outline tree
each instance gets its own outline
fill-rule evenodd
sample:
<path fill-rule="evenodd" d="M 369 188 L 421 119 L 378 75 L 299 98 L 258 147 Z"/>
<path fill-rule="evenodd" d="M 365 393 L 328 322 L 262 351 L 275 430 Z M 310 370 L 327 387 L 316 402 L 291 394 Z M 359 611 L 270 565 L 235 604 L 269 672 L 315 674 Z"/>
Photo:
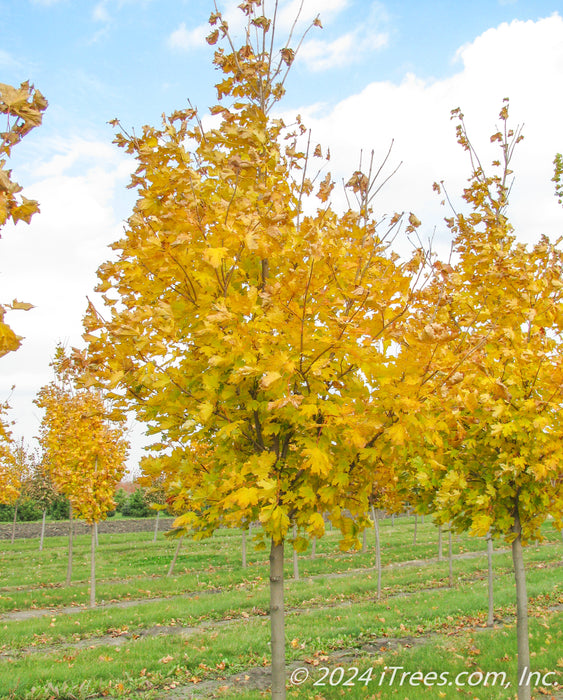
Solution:
<path fill-rule="evenodd" d="M 41 123 L 43 113 L 47 107 L 47 102 L 41 93 L 25 81 L 18 89 L 0 82 L 0 113 L 6 115 L 6 130 L 0 133 L 0 230 L 9 220 L 16 224 L 21 220 L 30 223 L 31 217 L 39 211 L 38 202 L 19 195 L 22 189 L 18 183 L 12 180 L 11 171 L 5 168 L 7 158 L 11 156 L 13 147 L 19 143 L 25 135 Z M 17 349 L 20 345 L 21 340 L 3 320 L 7 309 L 19 309 L 28 310 L 32 305 L 14 300 L 11 304 L 0 304 L 0 356 Z"/>
<path fill-rule="evenodd" d="M 512 546 L 517 598 L 519 700 L 530 698 L 530 659 L 527 628 L 527 601 L 522 545 L 541 537 L 540 526 L 551 515 L 557 528 L 563 527 L 563 492 L 561 403 L 563 396 L 563 336 L 562 289 L 563 251 L 544 236 L 530 248 L 517 242 L 507 217 L 512 155 L 521 137 L 520 129 L 512 130 L 508 127 L 508 103 L 500 112 L 501 128 L 491 138 L 500 145 L 501 157 L 492 163 L 497 173 L 487 176 L 467 135 L 462 113 L 456 110 L 458 140 L 471 157 L 473 173 L 463 198 L 472 207 L 469 215 L 458 214 L 448 221 L 454 237 L 454 265 L 441 265 L 443 284 L 432 291 L 443 299 L 434 323 L 419 336 L 428 346 L 426 355 L 440 386 L 431 409 L 436 417 L 436 432 L 442 435 L 431 445 L 419 445 L 421 453 L 412 466 L 418 496 L 439 523 L 451 521 L 454 529 L 480 536 L 504 537 Z"/>
<path fill-rule="evenodd" d="M 403 218 L 397 215 L 377 226 L 370 204 L 379 185 L 369 163 L 347 181 L 348 192 L 358 195 L 360 207 L 337 215 L 328 203 L 333 184 L 329 172 L 322 181 L 309 173 L 312 161 L 326 162 L 321 146 L 299 145 L 306 130 L 299 117 L 292 130 L 268 114 L 283 94 L 285 77 L 296 53 L 286 43 L 276 60 L 271 51 L 275 24 L 261 14 L 262 3 L 252 0 L 241 5 L 248 18 L 247 40 L 240 49 L 216 50 L 214 62 L 224 75 L 217 87 L 221 104 L 210 108 L 221 124 L 205 131 L 194 109 L 181 110 L 164 119 L 162 128 L 145 127 L 138 138 L 121 131 L 115 140 L 138 160 L 132 184 L 140 194 L 123 239 L 112 245 L 117 259 L 100 266 L 98 288 L 110 310 L 107 319 L 90 304 L 85 318 L 92 379 L 113 390 L 160 439 L 150 467 L 155 473 L 168 472 L 175 487 L 173 510 L 183 509 L 175 524 L 202 538 L 221 525 L 237 527 L 259 519 L 270 549 L 273 696 L 285 697 L 283 605 L 283 548 L 292 523 L 298 528 L 297 548 L 324 533 L 324 513 L 344 533 L 342 547 L 359 546 L 358 535 L 369 522 L 368 484 L 379 456 L 374 447 L 387 425 L 378 412 L 385 391 L 383 377 L 394 365 L 393 341 L 408 308 L 421 262 L 420 252 L 407 264 L 389 252 L 387 235 L 398 230 Z M 230 42 L 227 25 L 217 11 L 211 15 L 211 45 L 221 36 Z M 309 197 L 313 213 L 304 215 L 304 201 Z M 419 222 L 412 216 L 407 228 L 413 232 Z"/>
<path fill-rule="evenodd" d="M 78 354 L 73 363 L 60 345 L 52 364 L 57 379 L 41 389 L 35 402 L 45 412 L 40 429 L 40 440 L 49 474 L 57 489 L 68 497 L 73 514 L 90 524 L 92 533 L 90 606 L 95 606 L 95 543 L 96 525 L 115 505 L 114 499 L 115 487 L 124 474 L 128 445 L 124 438 L 124 429 L 120 417 L 111 412 L 100 392 L 79 385 L 82 369 L 79 362 L 85 359 Z"/>
<path fill-rule="evenodd" d="M 7 403 L 0 404 L 0 504 L 9 505 L 16 502 L 19 497 L 21 489 L 21 482 L 16 467 L 16 462 L 14 452 L 14 446 L 13 439 L 5 415 L 8 409 Z"/>
<path fill-rule="evenodd" d="M 33 501 L 42 510 L 42 523 L 40 539 L 39 550 L 43 550 L 46 517 L 49 507 L 54 504 L 58 494 L 48 470 L 42 458 L 38 453 L 32 454 L 32 471 L 28 490 L 30 497 Z"/>
<path fill-rule="evenodd" d="M 124 516 L 139 518 L 145 518 L 151 516 L 152 514 L 151 510 L 147 501 L 146 495 L 143 488 L 137 488 L 129 495 L 127 501 L 123 506 L 121 511 Z"/>
<path fill-rule="evenodd" d="M 31 500 L 32 492 L 31 484 L 34 465 L 33 455 L 30 449 L 26 447 L 23 438 L 19 441 L 13 443 L 13 449 L 14 469 L 16 477 L 19 483 L 19 489 L 18 498 L 13 502 L 14 509 L 11 542 L 14 542 L 19 505 L 29 505 Z"/>
<path fill-rule="evenodd" d="M 146 487 L 146 503 L 151 509 L 156 510 L 157 516 L 155 521 L 155 525 L 153 537 L 153 541 L 157 541 L 160 513 L 166 510 L 166 500 L 167 496 L 165 479 L 163 474 L 159 475 L 153 475 L 149 478 L 145 477 L 139 479 L 139 483 Z"/>

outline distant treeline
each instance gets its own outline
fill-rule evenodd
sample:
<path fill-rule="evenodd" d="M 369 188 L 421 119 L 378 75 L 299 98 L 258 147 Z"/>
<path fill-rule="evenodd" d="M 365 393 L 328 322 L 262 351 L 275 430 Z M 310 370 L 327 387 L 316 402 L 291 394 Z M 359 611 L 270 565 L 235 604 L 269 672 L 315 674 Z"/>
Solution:
<path fill-rule="evenodd" d="M 108 517 L 113 517 L 118 513 L 126 517 L 141 518 L 155 516 L 157 512 L 150 507 L 151 500 L 150 496 L 144 488 L 139 488 L 129 494 L 123 489 L 119 489 L 115 496 L 116 506 L 115 510 L 108 512 Z M 17 506 L 17 521 L 39 521 L 43 515 L 43 510 L 40 504 L 31 497 L 27 497 L 18 501 Z M 69 511 L 69 502 L 66 497 L 58 495 L 46 509 L 47 517 L 51 520 L 61 520 L 68 519 Z M 15 505 L 0 505 L 0 522 L 12 522 L 14 517 Z"/>

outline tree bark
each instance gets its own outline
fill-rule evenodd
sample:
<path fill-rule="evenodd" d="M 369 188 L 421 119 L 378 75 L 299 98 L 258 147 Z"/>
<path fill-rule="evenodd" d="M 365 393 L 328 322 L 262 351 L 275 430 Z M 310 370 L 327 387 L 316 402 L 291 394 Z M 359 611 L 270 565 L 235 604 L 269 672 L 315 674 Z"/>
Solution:
<path fill-rule="evenodd" d="M 67 564 L 66 585 L 70 587 L 72 575 L 73 542 L 73 528 L 72 507 L 73 506 L 69 505 L 69 541 L 68 560 Z"/>
<path fill-rule="evenodd" d="M 15 534 L 17 518 L 17 513 L 18 507 L 16 502 L 14 510 L 14 516 L 12 526 L 11 540 L 11 544 L 13 545 L 15 540 Z"/>
<path fill-rule="evenodd" d="M 490 531 L 487 535 L 487 549 L 488 571 L 488 610 L 487 627 L 494 627 L 494 606 L 493 583 L 493 568 L 492 564 L 493 552 L 493 541 Z"/>
<path fill-rule="evenodd" d="M 381 560 L 380 537 L 378 517 L 378 511 L 371 505 L 371 512 L 374 525 L 376 552 L 377 587 L 377 599 L 379 600 L 381 596 L 381 579 L 382 575 L 381 568 Z"/>
<path fill-rule="evenodd" d="M 517 534 L 512 544 L 512 554 L 516 588 L 517 610 L 517 639 L 518 661 L 518 700 L 531 700 L 531 689 L 529 681 L 530 667 L 530 659 L 528 625 L 528 605 L 524 564 L 521 537 L 521 524 L 518 509 L 518 504 L 516 504 L 513 531 Z"/>
<path fill-rule="evenodd" d="M 293 576 L 295 580 L 299 580 L 299 574 L 298 553 L 293 545 Z M 295 525 L 293 527 L 293 535 L 294 541 L 297 536 L 297 529 Z"/>
<path fill-rule="evenodd" d="M 43 551 L 44 539 L 45 530 L 46 516 L 46 510 L 45 508 L 43 509 L 42 520 L 41 533 L 40 538 L 39 551 Z"/>
<path fill-rule="evenodd" d="M 448 551 L 449 573 L 449 588 L 453 587 L 453 555 L 452 540 L 451 523 L 448 533 Z"/>
<path fill-rule="evenodd" d="M 270 610 L 271 632 L 272 674 L 272 698 L 278 700 L 285 700 L 286 696 L 285 683 L 285 647 L 283 571 L 284 563 L 284 542 L 276 543 L 272 538 L 270 556 Z"/>
<path fill-rule="evenodd" d="M 167 574 L 168 577 L 172 576 L 175 566 L 178 555 L 182 542 L 184 535 L 182 535 L 179 539 L 174 555 L 169 567 Z"/>
<path fill-rule="evenodd" d="M 247 560 L 246 535 L 247 537 L 246 529 L 242 529 L 242 567 L 245 568 L 247 567 Z"/>
<path fill-rule="evenodd" d="M 96 606 L 96 558 L 95 558 L 97 539 L 97 524 L 93 523 L 91 527 L 91 561 L 90 584 L 90 607 L 92 608 Z"/>
<path fill-rule="evenodd" d="M 156 519 L 154 531 L 153 542 L 156 542 L 157 540 L 158 529 L 159 523 L 160 510 L 158 510 Z"/>

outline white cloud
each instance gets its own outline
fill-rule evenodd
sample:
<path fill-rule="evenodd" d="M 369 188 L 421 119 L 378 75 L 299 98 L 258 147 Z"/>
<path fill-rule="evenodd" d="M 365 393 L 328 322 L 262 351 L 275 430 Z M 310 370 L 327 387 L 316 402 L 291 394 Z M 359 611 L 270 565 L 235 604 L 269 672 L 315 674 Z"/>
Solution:
<path fill-rule="evenodd" d="M 200 25 L 192 29 L 188 29 L 183 21 L 179 27 L 170 34 L 167 41 L 168 46 L 173 49 L 178 49 L 186 51 L 196 48 L 200 48 L 206 45 L 205 37 L 210 33 L 209 25 Z"/>
<path fill-rule="evenodd" d="M 348 32 L 332 40 L 317 36 L 306 41 L 300 50 L 299 56 L 312 71 L 320 71 L 335 67 L 339 67 L 365 60 L 367 54 L 382 49 L 387 45 L 389 37 L 388 32 L 383 28 L 390 22 L 383 6 L 379 2 L 375 2 L 370 5 L 369 10 L 366 14 L 363 22 Z M 343 4 L 335 0 L 332 4 L 332 10 L 337 11 L 343 9 Z"/>
<path fill-rule="evenodd" d="M 29 226 L 21 223 L 3 229 L 1 243 L 3 265 L 0 274 L 0 301 L 10 301 L 15 298 L 33 303 L 35 308 L 27 312 L 9 312 L 7 320 L 17 333 L 25 337 L 21 349 L 3 357 L 0 379 L 0 399 L 8 398 L 11 384 L 17 384 L 10 401 L 18 418 L 17 433 L 29 440 L 37 431 L 40 411 L 31 404 L 38 389 L 50 378 L 49 362 L 57 342 L 62 341 L 72 345 L 81 344 L 81 319 L 86 307 L 86 295 L 92 296 L 98 266 L 110 257 L 109 244 L 120 237 L 122 231 L 119 210 L 126 207 L 133 195 L 125 189 L 132 167 L 131 160 L 119 150 L 104 143 L 82 139 L 69 139 L 48 143 L 48 156 L 41 156 L 32 165 L 35 182 L 28 186 L 29 177 L 25 178 L 24 194 L 39 201 L 41 211 L 33 219 Z"/>
<path fill-rule="evenodd" d="M 285 42 L 287 36 L 293 25 L 302 4 L 294 39 L 300 39 L 300 32 L 304 31 L 317 15 L 321 15 L 322 20 L 328 20 L 349 7 L 351 0 L 324 0 L 321 10 L 316 0 L 288 0 L 280 2 L 276 22 L 276 32 L 279 40 Z M 206 45 L 205 38 L 211 31 L 210 25 L 206 22 L 190 29 L 183 21 L 178 28 L 172 32 L 168 38 L 167 43 L 170 48 L 189 51 Z M 234 41 L 235 45 L 241 41 L 247 24 L 247 17 L 239 10 L 240 0 L 225 0 L 218 5 L 223 17 L 228 25 L 230 34 Z M 269 17 L 270 8 L 266 7 L 266 13 Z"/>
<path fill-rule="evenodd" d="M 388 35 L 384 32 L 371 32 L 365 28 L 359 28 L 347 33 L 332 41 L 322 41 L 318 39 L 312 39 L 303 44 L 299 53 L 299 57 L 312 71 L 321 71 L 335 67 L 339 67 L 362 60 L 368 52 L 380 49 L 386 46 L 388 42 Z"/>
<path fill-rule="evenodd" d="M 516 178 L 511 198 L 511 218 L 519 237 L 530 241 L 545 233 L 555 236 L 563 234 L 563 213 L 553 194 L 552 163 L 555 152 L 563 150 L 560 122 L 563 111 L 563 95 L 558 88 L 563 74 L 563 19 L 556 15 L 536 22 L 515 21 L 487 31 L 457 52 L 460 68 L 456 74 L 444 80 L 424 81 L 413 74 L 407 75 L 401 83 L 373 82 L 361 92 L 342 101 L 327 115 L 320 109 L 301 109 L 306 125 L 313 129 L 313 139 L 331 147 L 332 159 L 327 166 L 339 182 L 356 168 L 360 152 L 375 149 L 376 159 L 382 159 L 394 138 L 392 164 L 404 163 L 383 192 L 375 210 L 413 210 L 423 222 L 425 231 L 430 235 L 435 226 L 446 240 L 443 217 L 452 214 L 439 206 L 439 199 L 432 191 L 432 183 L 444 179 L 453 198 L 460 205 L 460 195 L 471 172 L 467 156 L 455 140 L 455 127 L 450 118 L 450 111 L 459 106 L 464 112 L 471 139 L 487 166 L 498 154 L 488 139 L 499 123 L 498 116 L 504 97 L 510 97 L 511 124 L 524 123 L 524 140 L 517 148 L 513 164 Z"/>

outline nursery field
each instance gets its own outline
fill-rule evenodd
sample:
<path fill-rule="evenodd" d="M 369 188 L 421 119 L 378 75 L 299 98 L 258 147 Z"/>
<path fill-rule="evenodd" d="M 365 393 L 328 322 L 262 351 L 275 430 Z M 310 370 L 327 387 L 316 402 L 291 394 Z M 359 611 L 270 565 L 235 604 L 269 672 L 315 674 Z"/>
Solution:
<path fill-rule="evenodd" d="M 90 537 L 76 536 L 72 586 L 65 587 L 68 541 L 61 537 L 48 538 L 41 553 L 36 539 L 0 541 L 0 698 L 16 700 L 82 699 L 103 697 L 178 700 L 185 698 L 230 698 L 255 699 L 269 696 L 268 552 L 247 547 L 247 567 L 241 565 L 242 533 L 224 530 L 205 542 L 184 541 L 171 577 L 167 573 L 177 542 L 160 536 L 155 543 L 151 533 L 100 534 L 97 555 L 97 608 L 88 608 Z M 380 521 L 382 553 L 382 596 L 376 599 L 375 543 L 371 532 L 365 552 L 340 553 L 338 532 L 329 532 L 317 543 L 314 559 L 310 551 L 299 555 L 299 579 L 294 579 L 291 545 L 286 546 L 286 584 L 285 588 L 288 690 L 289 698 L 399 698 L 405 700 L 444 698 L 510 699 L 517 697 L 515 596 L 510 549 L 497 542 L 494 561 L 495 627 L 487 628 L 487 559 L 484 539 L 453 536 L 453 586 L 449 585 L 448 538 L 444 536 L 442 561 L 438 557 L 438 531 L 430 522 L 418 523 L 416 543 L 412 516 Z M 563 652 L 563 542 L 549 522 L 544 528 L 544 542 L 525 548 L 529 602 L 533 697 L 563 699 Z"/>

